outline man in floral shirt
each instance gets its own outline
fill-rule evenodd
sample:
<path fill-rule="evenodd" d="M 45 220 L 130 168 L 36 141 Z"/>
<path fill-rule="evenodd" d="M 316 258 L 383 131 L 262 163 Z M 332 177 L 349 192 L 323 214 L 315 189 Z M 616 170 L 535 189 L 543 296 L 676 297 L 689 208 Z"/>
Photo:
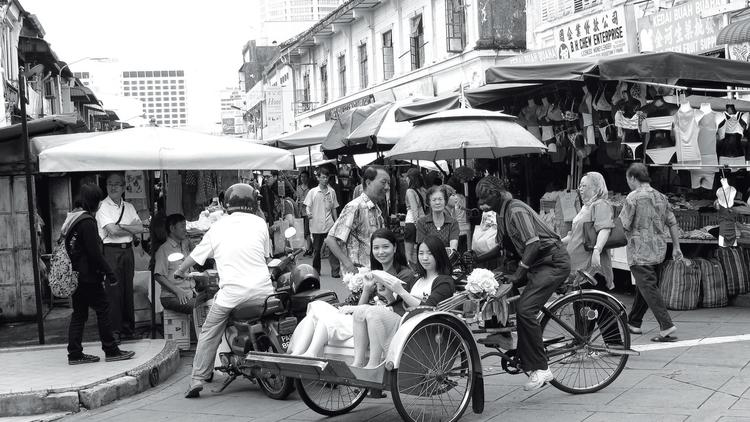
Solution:
<path fill-rule="evenodd" d="M 370 260 L 370 239 L 373 232 L 384 226 L 384 222 L 381 210 L 376 204 L 384 200 L 388 193 L 390 179 L 386 170 L 379 166 L 370 166 L 365 169 L 363 176 L 365 186 L 364 191 L 361 195 L 355 198 L 344 207 L 340 215 L 329 232 L 326 242 L 330 250 L 340 261 L 344 273 L 357 273 L 356 267 L 369 266 Z"/>

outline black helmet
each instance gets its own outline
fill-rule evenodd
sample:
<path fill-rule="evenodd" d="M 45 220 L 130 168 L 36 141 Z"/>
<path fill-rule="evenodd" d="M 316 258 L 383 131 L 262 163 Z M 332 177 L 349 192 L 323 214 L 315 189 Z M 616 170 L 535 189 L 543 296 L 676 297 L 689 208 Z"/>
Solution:
<path fill-rule="evenodd" d="M 254 213 L 257 209 L 257 199 L 258 191 L 248 184 L 242 183 L 231 185 L 226 191 L 224 197 L 224 206 L 229 214 L 230 213 L 240 211 L 238 212 Z"/>
<path fill-rule="evenodd" d="M 291 273 L 291 280 L 293 291 L 294 293 L 311 290 L 320 289 L 320 281 L 318 272 L 310 265 L 306 264 L 298 264 Z"/>

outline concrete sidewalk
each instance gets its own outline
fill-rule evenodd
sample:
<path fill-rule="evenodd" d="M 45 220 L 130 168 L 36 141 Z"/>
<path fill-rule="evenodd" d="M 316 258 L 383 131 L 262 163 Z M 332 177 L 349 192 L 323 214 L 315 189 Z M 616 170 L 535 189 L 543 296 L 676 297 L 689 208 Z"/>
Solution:
<path fill-rule="evenodd" d="M 126 361 L 106 362 L 99 343 L 84 343 L 86 353 L 98 355 L 102 360 L 97 363 L 78 365 L 68 365 L 66 345 L 37 346 L 0 349 L 0 360 L 3 370 L 3 376 L 0 380 L 0 416 L 33 415 L 58 412 L 78 412 L 81 408 L 92 409 L 105 405 L 115 400 L 142 392 L 165 379 L 175 372 L 179 363 L 179 352 L 175 343 L 162 340 L 139 340 L 130 342 L 122 342 L 121 349 L 136 351 L 135 358 Z"/>

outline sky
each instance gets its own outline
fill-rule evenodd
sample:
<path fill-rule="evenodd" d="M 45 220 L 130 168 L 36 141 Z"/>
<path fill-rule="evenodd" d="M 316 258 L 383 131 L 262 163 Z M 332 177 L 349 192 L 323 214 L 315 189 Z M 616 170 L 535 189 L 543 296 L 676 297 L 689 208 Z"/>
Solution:
<path fill-rule="evenodd" d="M 86 57 L 111 58 L 113 66 L 134 70 L 163 69 L 185 69 L 189 124 L 197 129 L 214 132 L 220 119 L 220 90 L 229 87 L 237 87 L 239 69 L 242 63 L 242 46 L 253 37 L 252 27 L 260 0 L 216 0 L 212 2 L 189 0 L 131 0 L 124 2 L 105 0 L 20 0 L 24 9 L 37 16 L 45 31 L 45 40 L 49 42 L 60 60 L 70 63 Z M 69 65 L 73 71 L 86 71 L 86 61 Z"/>

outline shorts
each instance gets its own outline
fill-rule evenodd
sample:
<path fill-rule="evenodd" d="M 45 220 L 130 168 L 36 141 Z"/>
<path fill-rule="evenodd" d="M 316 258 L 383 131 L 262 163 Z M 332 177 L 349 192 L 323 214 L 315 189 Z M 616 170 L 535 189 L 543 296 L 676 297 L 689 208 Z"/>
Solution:
<path fill-rule="evenodd" d="M 404 233 L 404 240 L 405 242 L 416 243 L 416 233 L 417 235 L 416 227 L 415 223 L 407 223 L 405 224 Z"/>

